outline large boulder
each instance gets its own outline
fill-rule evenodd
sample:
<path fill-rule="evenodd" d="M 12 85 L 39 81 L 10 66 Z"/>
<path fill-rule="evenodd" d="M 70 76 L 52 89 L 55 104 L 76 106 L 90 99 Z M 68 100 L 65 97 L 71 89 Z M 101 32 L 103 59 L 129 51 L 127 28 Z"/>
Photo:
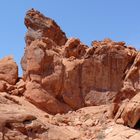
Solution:
<path fill-rule="evenodd" d="M 17 84 L 16 83 L 18 79 L 18 67 L 16 63 L 14 62 L 13 58 L 9 56 L 10 57 L 6 57 L 0 60 L 0 83 L 2 83 L 2 81 L 7 83 L 11 85 Z M 2 86 L 0 86 L 1 88 L 5 88 Z"/>
<path fill-rule="evenodd" d="M 47 91 L 43 90 L 44 89 L 40 86 L 41 85 L 33 82 L 29 83 L 29 81 L 26 87 L 27 89 L 24 94 L 27 99 L 32 103 L 41 109 L 52 114 L 61 113 L 65 113 L 69 111 L 70 110 L 72 109 L 66 104 L 61 102 L 48 93 Z"/>
<path fill-rule="evenodd" d="M 123 113 L 122 112 L 122 117 L 124 121 L 124 124 L 129 126 L 133 128 L 134 127 L 135 127 L 138 122 L 139 124 L 140 118 L 140 93 L 139 93 L 133 97 L 128 103 L 125 107 Z"/>

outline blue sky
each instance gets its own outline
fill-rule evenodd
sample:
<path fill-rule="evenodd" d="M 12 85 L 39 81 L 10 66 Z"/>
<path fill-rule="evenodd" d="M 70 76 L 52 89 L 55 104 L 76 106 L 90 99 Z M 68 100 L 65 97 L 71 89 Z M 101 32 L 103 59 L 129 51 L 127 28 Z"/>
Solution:
<path fill-rule="evenodd" d="M 61 27 L 68 37 L 73 37 L 80 38 L 83 43 L 90 45 L 92 40 L 101 40 L 105 38 L 110 38 L 116 41 L 125 41 L 129 45 L 136 47 L 139 51 L 140 47 L 140 0 L 1 0 L 0 3 L 0 58 L 13 54 L 14 58 L 18 65 L 20 65 L 20 60 L 23 55 L 25 45 L 24 38 L 26 31 L 24 24 L 24 18 L 26 11 L 30 9 L 30 8 L 34 8 L 38 10 L 47 16 L 53 18 Z M 22 75 L 22 71 L 19 66 L 19 74 Z"/>

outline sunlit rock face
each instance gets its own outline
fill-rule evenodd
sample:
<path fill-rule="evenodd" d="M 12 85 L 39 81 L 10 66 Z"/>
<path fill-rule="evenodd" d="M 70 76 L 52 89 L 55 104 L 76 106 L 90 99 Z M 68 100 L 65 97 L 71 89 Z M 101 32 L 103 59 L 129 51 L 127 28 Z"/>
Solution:
<path fill-rule="evenodd" d="M 26 42 L 28 45 L 33 41 L 37 39 L 41 39 L 43 37 L 47 37 L 51 39 L 58 45 L 64 45 L 67 40 L 67 38 L 65 34 L 56 23 L 55 21 L 47 17 L 46 17 L 38 11 L 36 11 L 33 9 L 32 9 L 28 11 L 25 18 L 25 24 L 28 30 L 26 36 Z"/>
<path fill-rule="evenodd" d="M 31 102 L 42 109 L 51 113 L 61 113 L 66 112 L 70 110 L 75 110 L 82 107 L 87 106 L 96 105 L 100 105 L 113 102 L 119 102 L 129 96 L 131 99 L 136 93 L 136 91 L 130 92 L 132 93 L 127 92 L 127 88 L 132 89 L 138 87 L 138 84 L 132 84 L 133 80 L 132 79 L 128 80 L 132 66 L 134 65 L 135 59 L 138 53 L 134 48 L 126 46 L 124 42 L 114 42 L 109 39 L 105 39 L 102 41 L 93 41 L 91 48 L 81 42 L 80 40 L 75 38 L 71 38 L 67 39 L 66 35 L 60 28 L 55 21 L 43 15 L 39 12 L 33 9 L 27 12 L 25 19 L 25 24 L 28 30 L 26 36 L 26 46 L 24 55 L 21 61 L 21 63 L 23 70 L 23 78 L 26 82 L 26 90 L 24 96 Z M 117 95 L 123 94 L 123 99 Z"/>
<path fill-rule="evenodd" d="M 0 60 L 0 140 L 59 140 L 97 140 L 101 139 L 108 140 L 139 140 L 140 136 L 140 74 L 140 53 L 132 47 L 128 46 L 123 42 L 115 42 L 110 39 L 105 39 L 102 41 L 93 41 L 89 47 L 76 38 L 68 38 L 55 21 L 45 16 L 39 12 L 31 8 L 27 13 L 25 17 L 25 24 L 27 28 L 27 33 L 25 38 L 26 44 L 24 55 L 21 60 L 21 64 L 23 71 L 23 76 L 18 78 L 18 66 L 10 56 L 4 58 Z"/>

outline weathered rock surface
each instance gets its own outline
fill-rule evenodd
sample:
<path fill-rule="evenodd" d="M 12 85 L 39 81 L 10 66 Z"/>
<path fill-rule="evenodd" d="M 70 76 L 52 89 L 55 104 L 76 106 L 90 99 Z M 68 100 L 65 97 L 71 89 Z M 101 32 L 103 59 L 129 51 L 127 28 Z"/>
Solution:
<path fill-rule="evenodd" d="M 135 95 L 125 106 L 123 111 L 122 112 L 120 118 L 121 116 L 123 120 L 125 125 L 127 125 L 133 128 L 134 126 L 135 128 L 136 124 L 140 123 L 140 93 L 139 93 Z"/>
<path fill-rule="evenodd" d="M 13 61 L 12 57 L 8 56 L 10 57 L 6 57 L 1 60 L 0 61 L 0 80 L 12 85 L 16 84 L 18 77 L 18 69 L 17 64 Z"/>
<path fill-rule="evenodd" d="M 116 124 L 112 120 L 108 118 L 108 113 L 109 105 L 105 105 L 88 107 L 83 108 L 76 111 L 71 111 L 65 114 L 61 114 L 51 115 L 37 108 L 32 104 L 25 100 L 25 98 L 7 94 L 8 93 L 0 92 L 0 114 L 1 112 L 0 121 L 0 139 L 3 140 L 74 140 L 72 139 L 81 140 L 99 140 L 103 139 L 108 140 L 118 139 L 123 140 L 139 140 L 140 134 L 140 130 L 136 130 L 125 126 Z"/>
<path fill-rule="evenodd" d="M 22 78 L 18 78 L 18 67 L 11 57 L 7 57 L 1 60 L 0 61 L 0 140 L 82 140 L 115 140 L 139 140 L 140 136 L 140 85 L 139 81 L 140 77 L 140 53 L 132 47 L 128 46 L 123 42 L 114 42 L 109 39 L 105 39 L 102 41 L 93 41 L 91 47 L 84 44 L 78 39 L 74 38 L 67 38 L 64 32 L 60 28 L 55 21 L 43 15 L 39 12 L 33 9 L 32 9 L 27 12 L 25 19 L 25 24 L 28 30 L 26 36 L 26 44 L 24 56 L 22 57 L 21 64 L 23 70 L 23 74 Z"/>
<path fill-rule="evenodd" d="M 131 100 L 127 99 L 122 102 L 121 104 L 116 104 L 117 106 L 116 112 L 114 113 L 115 115 L 114 119 L 116 123 L 126 125 L 132 128 L 139 129 L 140 127 L 140 93 L 137 93 Z M 115 108 L 114 109 L 113 107 L 112 112 L 114 112 Z"/>
<path fill-rule="evenodd" d="M 132 62 L 131 63 L 129 63 L 133 65 L 129 65 L 129 66 L 125 72 L 125 76 L 123 80 L 123 86 L 120 91 L 116 97 L 116 99 L 114 100 L 119 101 L 124 100 L 126 98 L 130 99 L 136 95 L 134 94 L 137 94 L 139 92 L 140 88 L 140 81 L 139 83 L 140 77 L 140 53 L 138 52 L 134 60 L 132 58 Z"/>
<path fill-rule="evenodd" d="M 15 85 L 18 80 L 18 68 L 17 64 L 16 64 L 11 56 L 7 56 L 9 57 L 6 57 L 0 60 L 0 92 L 7 92 L 11 94 L 12 94 L 16 87 Z"/>
<path fill-rule="evenodd" d="M 59 32 L 53 32 L 58 28 L 57 24 L 54 24 L 54 21 L 44 16 L 37 11 L 33 10 L 29 10 L 25 18 L 25 23 L 28 29 L 28 33 L 26 36 L 27 40 L 32 37 L 32 33 L 29 29 L 34 29 L 34 33 L 38 33 L 38 30 L 43 30 L 44 34 L 40 34 L 40 37 L 35 38 L 31 41 L 26 43 L 25 53 L 22 59 L 21 63 L 24 73 L 23 78 L 26 83 L 26 92 L 24 93 L 25 97 L 42 109 L 48 110 L 51 113 L 58 113 L 66 112 L 69 110 L 75 110 L 84 106 L 99 105 L 115 102 L 120 102 L 127 98 L 132 98 L 137 92 L 139 85 L 137 79 L 133 79 L 136 77 L 132 72 L 134 68 L 137 69 L 139 56 L 138 52 L 132 47 L 127 47 L 124 42 L 114 42 L 110 39 L 106 39 L 102 41 L 96 41 L 92 42 L 92 48 L 85 45 L 78 39 L 73 38 L 67 39 L 61 44 L 53 38 L 51 34 L 58 36 L 62 39 L 64 39 L 64 34 L 59 27 Z M 34 90 L 28 86 L 27 87 L 28 83 L 39 86 L 34 86 Z M 44 98 L 35 98 L 34 94 Z M 47 29 L 50 27 L 50 23 L 53 27 L 49 29 L 49 34 Z M 51 109 L 53 105 L 54 109 Z"/>
<path fill-rule="evenodd" d="M 53 40 L 56 44 L 60 45 L 64 45 L 67 40 L 67 38 L 64 32 L 62 32 L 60 28 L 56 23 L 55 21 L 47 17 L 46 17 L 38 11 L 36 11 L 33 9 L 32 9 L 28 11 L 25 18 L 25 24 L 28 29 L 28 31 L 26 37 L 26 43 L 29 44 L 33 41 L 37 39 L 39 39 L 43 37 L 47 37 Z"/>

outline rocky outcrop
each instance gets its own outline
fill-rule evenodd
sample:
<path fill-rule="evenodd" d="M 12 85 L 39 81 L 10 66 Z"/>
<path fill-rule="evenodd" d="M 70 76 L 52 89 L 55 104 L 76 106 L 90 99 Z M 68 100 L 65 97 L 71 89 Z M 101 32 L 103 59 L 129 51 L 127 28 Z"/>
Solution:
<path fill-rule="evenodd" d="M 16 64 L 11 56 L 7 56 L 9 57 L 6 57 L 0 60 L 0 92 L 6 92 L 10 94 L 18 95 L 22 95 L 25 90 L 25 83 L 22 79 L 18 77 L 18 68 L 17 64 Z"/>
<path fill-rule="evenodd" d="M 93 45 L 94 51 L 92 55 L 90 53 L 90 57 L 87 59 L 85 59 L 82 67 L 83 71 L 82 78 L 83 93 L 85 96 L 85 102 L 86 102 L 90 105 L 96 105 L 108 103 L 116 98 L 116 97 L 118 93 L 121 89 L 123 85 L 123 78 L 124 80 L 126 70 L 131 64 L 137 53 L 134 49 L 131 49 L 126 46 L 124 42 L 114 42 L 109 39 L 105 39 L 104 41 L 96 41 L 92 43 Z"/>
<path fill-rule="evenodd" d="M 116 124 L 112 120 L 108 119 L 108 113 L 109 105 L 94 106 L 88 107 L 83 108 L 76 111 L 70 111 L 65 114 L 61 114 L 51 115 L 37 108 L 27 101 L 22 97 L 10 95 L 6 93 L 0 93 L 0 114 L 1 112 L 0 121 L 0 139 L 3 140 L 36 140 L 34 139 L 41 140 L 68 140 L 76 139 L 79 140 L 90 140 L 88 139 L 96 140 L 100 139 L 111 140 L 115 139 L 126 140 L 139 140 L 140 135 L 139 130 L 131 129 L 131 128 Z"/>
<path fill-rule="evenodd" d="M 139 63 L 140 61 L 140 56 L 139 52 L 138 52 L 134 60 L 133 58 L 129 66 L 125 72 L 125 78 L 123 80 L 123 86 L 120 91 L 116 97 L 115 101 L 117 102 L 118 101 L 124 100 L 125 98 L 132 99 L 130 98 L 134 97 L 134 95 L 138 93 L 140 89 L 140 85 L 139 81 L 140 77 L 139 73 L 140 67 Z"/>
<path fill-rule="evenodd" d="M 14 88 L 14 86 L 18 80 L 18 68 L 17 64 L 13 61 L 13 58 L 9 56 L 10 57 L 6 57 L 0 60 L 0 92 L 5 92 L 3 91 L 11 92 Z"/>
<path fill-rule="evenodd" d="M 25 19 L 25 24 L 27 28 L 25 53 L 21 60 L 21 64 L 23 71 L 22 79 L 18 77 L 18 67 L 11 57 L 7 57 L 1 60 L 0 61 L 0 139 L 5 140 L 25 140 L 30 139 L 47 140 L 73 140 L 71 139 L 83 140 L 110 139 L 135 140 L 139 139 L 140 135 L 139 131 L 140 125 L 140 85 L 139 81 L 140 59 L 140 53 L 132 47 L 128 46 L 123 42 L 115 42 L 110 39 L 105 39 L 102 41 L 93 41 L 90 47 L 84 44 L 78 38 L 67 38 L 64 32 L 60 28 L 55 21 L 43 15 L 39 12 L 33 9 L 32 9 L 27 12 Z M 123 126 L 125 125 L 130 127 Z"/>
<path fill-rule="evenodd" d="M 11 85 L 12 85 L 16 84 L 18 77 L 18 69 L 17 65 L 13 60 L 13 58 L 9 56 L 10 57 L 6 57 L 1 60 L 0 61 L 0 81 L 3 81 Z"/>
<path fill-rule="evenodd" d="M 41 112 L 38 111 L 40 110 L 35 110 L 35 108 L 32 108 L 32 107 L 28 102 L 24 100 L 20 97 L 15 97 L 6 93 L 0 93 L 0 115 L 1 113 L 0 120 L 0 140 L 23 140 L 32 139 L 30 140 L 37 139 L 46 139 L 43 137 L 45 137 L 48 127 L 42 123 L 40 119 L 35 115 L 37 115 L 37 111 L 41 116 Z"/>
<path fill-rule="evenodd" d="M 28 31 L 26 35 L 26 42 L 28 45 L 33 41 L 37 39 L 39 39 L 43 37 L 47 37 L 51 39 L 58 45 L 64 45 L 67 40 L 67 38 L 65 34 L 56 23 L 55 21 L 47 17 L 46 17 L 38 11 L 36 11 L 33 9 L 32 9 L 28 11 L 25 18 L 25 24 L 28 30 Z"/>
<path fill-rule="evenodd" d="M 123 82 L 123 86 L 119 93 L 117 95 L 115 101 L 118 105 L 119 102 L 119 106 L 120 106 L 115 117 L 116 117 L 116 120 L 122 119 L 122 123 L 133 128 L 138 126 L 139 128 L 140 116 L 140 104 L 139 100 L 140 96 L 139 89 L 140 91 L 140 85 L 139 81 L 140 77 L 139 73 L 140 67 L 139 63 L 140 61 L 140 56 L 139 52 L 138 52 L 131 66 L 126 71 L 126 75 Z M 124 105 L 124 99 L 127 99 L 127 101 Z M 119 113 L 119 117 L 118 115 Z"/>
<path fill-rule="evenodd" d="M 128 103 L 125 107 L 123 113 L 122 112 L 122 117 L 124 121 L 124 125 L 125 124 L 133 128 L 134 126 L 135 128 L 136 124 L 140 122 L 140 93 L 139 93 L 133 97 Z"/>
<path fill-rule="evenodd" d="M 25 24 L 28 30 L 26 37 L 26 44 L 25 53 L 22 59 L 21 63 L 24 73 L 23 78 L 26 83 L 26 91 L 24 94 L 25 97 L 33 103 L 42 109 L 54 114 L 60 112 L 58 113 L 66 112 L 69 110 L 75 110 L 84 106 L 99 105 L 115 102 L 120 102 L 128 97 L 131 98 L 138 92 L 135 89 L 137 88 L 133 86 L 133 82 L 132 78 L 129 80 L 130 75 L 133 75 L 132 70 L 135 66 L 137 69 L 137 62 L 138 52 L 134 48 L 126 46 L 124 42 L 114 42 L 110 39 L 106 39 L 102 41 L 93 41 L 91 47 L 86 46 L 78 39 L 73 38 L 67 39 L 65 35 L 58 25 L 51 19 L 44 16 L 40 13 L 32 9 L 33 10 L 28 11 L 25 20 Z M 34 30 L 34 35 L 38 34 L 39 31 L 43 33 L 38 36 L 33 37 L 32 30 Z M 58 37 L 59 35 L 59 40 L 53 37 Z M 60 43 L 60 41 L 64 43 Z"/>
<path fill-rule="evenodd" d="M 126 125 L 132 128 L 136 128 L 138 127 L 139 129 L 140 125 L 140 93 L 136 94 L 131 100 L 127 100 L 127 102 L 123 103 L 119 108 L 116 114 L 115 119 L 117 123 L 118 121 L 116 120 L 121 120 L 122 124 Z"/>

